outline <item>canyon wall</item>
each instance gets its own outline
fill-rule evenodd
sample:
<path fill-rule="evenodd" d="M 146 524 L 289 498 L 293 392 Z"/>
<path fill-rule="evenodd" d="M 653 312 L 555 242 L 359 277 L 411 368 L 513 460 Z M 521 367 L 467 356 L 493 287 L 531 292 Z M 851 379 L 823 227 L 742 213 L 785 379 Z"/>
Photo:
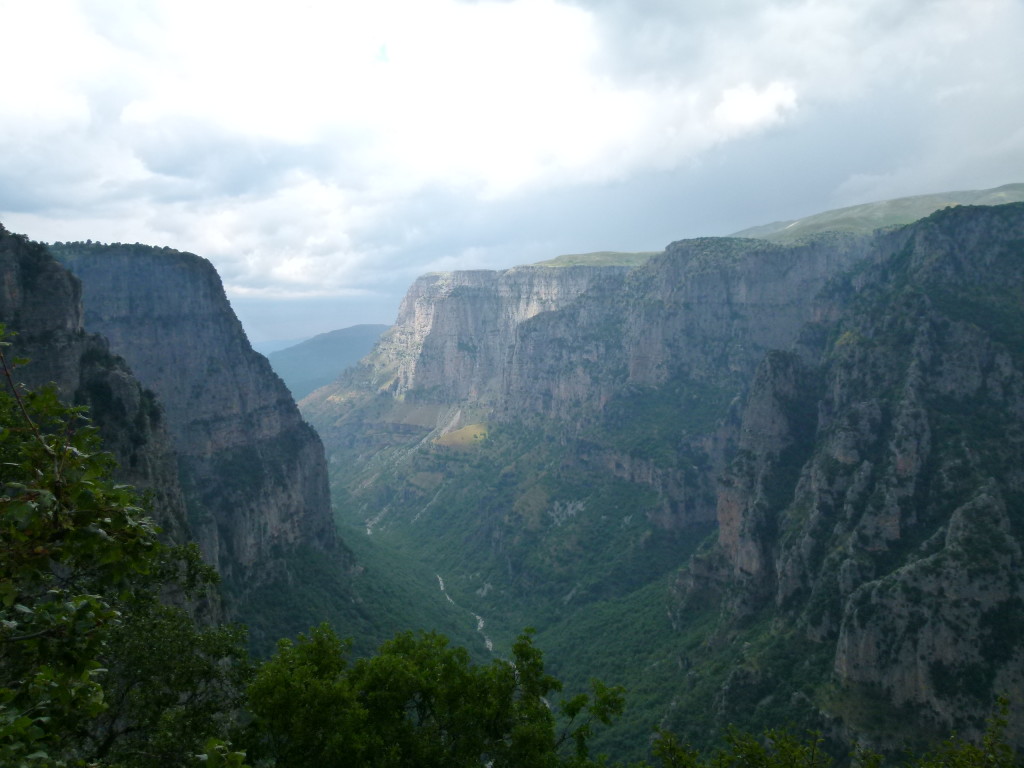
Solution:
<path fill-rule="evenodd" d="M 105 449 L 113 453 L 118 462 L 117 479 L 151 494 L 151 510 L 167 539 L 180 544 L 191 538 L 171 440 L 166 432 L 166 419 L 153 394 L 142 387 L 122 360 L 110 352 L 106 339 L 84 330 L 80 282 L 55 260 L 42 245 L 0 228 L 0 323 L 5 324 L 11 346 L 6 352 L 9 364 L 19 357 L 29 361 L 13 369 L 14 380 L 31 389 L 53 384 L 66 403 L 89 406 L 89 416 L 101 432 Z"/>
<path fill-rule="evenodd" d="M 145 386 L 153 390 L 166 412 L 166 421 L 177 452 L 190 523 L 204 553 L 233 589 L 242 590 L 261 579 L 281 553 L 302 543 L 327 552 L 339 547 L 331 515 L 324 456 L 318 436 L 302 419 L 288 391 L 264 357 L 253 351 L 225 296 L 219 276 L 207 260 L 170 249 L 141 246 L 70 243 L 51 246 L 60 259 L 82 282 L 85 328 L 108 338 L 112 350 L 123 357 Z"/>
<path fill-rule="evenodd" d="M 552 636 L 586 622 L 593 611 L 616 612 L 673 572 L 664 632 L 676 632 L 676 650 L 634 671 L 641 681 L 651 668 L 662 669 L 663 721 L 691 739 L 734 721 L 755 727 L 786 717 L 823 730 L 839 744 L 859 740 L 889 749 L 956 729 L 976 736 L 999 691 L 1024 698 L 1021 552 L 1024 320 L 1024 205 L 946 209 L 907 227 L 864 234 L 822 234 L 791 246 L 735 237 L 679 241 L 634 270 L 589 268 L 572 277 L 553 268 L 429 275 L 412 287 L 395 326 L 359 368 L 305 399 L 301 407 L 323 434 L 346 519 L 446 572 L 446 588 L 479 615 L 543 616 Z M 1024 722 L 1015 714 L 1010 737 L 1024 742 Z"/>

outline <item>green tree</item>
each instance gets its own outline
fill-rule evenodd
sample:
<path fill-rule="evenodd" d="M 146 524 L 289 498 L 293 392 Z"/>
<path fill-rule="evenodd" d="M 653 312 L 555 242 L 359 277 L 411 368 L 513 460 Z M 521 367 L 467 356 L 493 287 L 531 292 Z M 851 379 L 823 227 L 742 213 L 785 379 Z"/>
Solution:
<path fill-rule="evenodd" d="M 249 737 L 250 754 L 272 760 L 281 768 L 311 764 L 327 767 L 347 764 L 349 757 L 355 766 L 367 750 L 364 736 L 367 717 L 349 677 L 348 644 L 342 641 L 325 625 L 294 641 L 280 640 L 275 656 L 260 667 L 247 692 L 248 706 L 255 718 Z"/>
<path fill-rule="evenodd" d="M 123 766 L 194 763 L 194 753 L 221 723 L 215 715 L 229 710 L 240 689 L 246 663 L 238 630 L 197 627 L 183 607 L 163 606 L 160 598 L 172 594 L 184 595 L 210 581 L 213 573 L 200 563 L 195 547 L 171 548 L 158 542 L 158 530 L 132 490 L 113 481 L 114 460 L 102 451 L 98 434 L 86 418 L 84 409 L 63 405 L 52 388 L 29 392 L 15 384 L 13 370 L 21 361 L 9 361 L 0 325 L 0 537 L 0 763 L 6 766 L 71 765 L 115 756 Z"/>
<path fill-rule="evenodd" d="M 954 735 L 942 744 L 939 749 L 926 755 L 914 763 L 914 768 L 1019 768 L 1024 762 L 1017 758 L 1012 747 L 1006 741 L 1004 735 L 1008 724 L 1009 708 L 1009 699 L 1000 696 L 995 712 L 988 720 L 987 727 L 980 744 L 973 744 Z"/>
<path fill-rule="evenodd" d="M 586 746 L 594 722 L 607 722 L 621 710 L 622 690 L 596 684 L 593 692 L 562 703 L 562 732 L 547 698 L 561 689 L 560 682 L 544 671 L 542 656 L 528 632 L 517 640 L 510 660 L 495 660 L 487 665 L 474 665 L 465 649 L 450 646 L 447 639 L 437 633 L 402 633 L 384 644 L 375 656 L 350 663 L 347 646 L 325 625 L 294 641 L 282 640 L 274 657 L 260 668 L 248 692 L 249 707 L 254 717 L 251 753 L 284 768 L 312 765 L 325 766 L 490 766 L 497 768 L 544 768 L 548 766 L 589 765 Z M 568 755 L 562 754 L 562 744 L 575 745 Z"/>
<path fill-rule="evenodd" d="M 769 730 L 759 737 L 733 729 L 726 735 L 725 746 L 706 757 L 690 746 L 681 744 L 672 732 L 660 732 L 654 742 L 653 751 L 662 768 L 829 768 L 834 761 L 823 749 L 821 734 L 811 733 L 801 738 L 786 730 Z M 986 732 L 978 745 L 953 736 L 933 752 L 920 756 L 909 755 L 898 761 L 888 761 L 881 755 L 870 750 L 856 749 L 849 763 L 854 768 L 879 768 L 890 765 L 905 768 L 1021 768 L 1024 764 L 1004 738 L 1008 722 L 1009 702 L 1004 697 L 998 701 L 997 711 L 989 718 Z"/>
<path fill-rule="evenodd" d="M 109 671 L 102 677 L 105 707 L 89 724 L 80 741 L 80 753 L 121 766 L 160 766 L 191 765 L 208 736 L 225 736 L 232 728 L 251 670 L 246 653 L 244 628 L 233 626 L 198 626 L 183 608 L 153 600 L 125 612 L 119 625 L 113 630 L 100 661 Z"/>

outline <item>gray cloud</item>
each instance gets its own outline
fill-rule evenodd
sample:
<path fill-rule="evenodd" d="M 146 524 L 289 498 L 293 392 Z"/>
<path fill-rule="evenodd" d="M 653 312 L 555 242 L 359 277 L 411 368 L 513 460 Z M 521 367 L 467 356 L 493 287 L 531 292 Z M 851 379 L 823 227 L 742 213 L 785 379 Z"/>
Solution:
<path fill-rule="evenodd" d="M 292 50 L 305 69 L 276 71 L 288 65 L 287 53 L 249 39 L 223 74 L 214 38 L 231 57 L 230 40 L 213 27 L 196 47 L 207 58 L 194 59 L 178 5 L 155 3 L 128 8 L 103 0 L 68 4 L 78 15 L 34 27 L 0 6 L 0 24 L 24 33 L 18 42 L 49 55 L 0 108 L 0 221 L 41 240 L 142 241 L 194 251 L 212 259 L 255 338 L 290 327 L 287 317 L 305 318 L 311 333 L 354 322 L 390 322 L 405 286 L 426 269 L 500 268 L 576 251 L 657 249 L 686 236 L 721 233 L 868 200 L 1024 180 L 1024 6 L 1015 0 L 868 0 L 853 5 L 809 0 L 682 3 L 674 0 L 574 0 L 559 7 L 490 0 L 429 6 L 448 27 L 415 29 L 384 18 L 367 27 L 365 62 L 349 48 L 360 43 L 359 35 L 345 40 L 347 59 Z M 413 60 L 406 69 L 385 69 L 377 49 L 426 57 L 433 40 L 439 55 L 501 25 L 475 27 L 497 8 L 506 14 L 574 9 L 575 15 L 551 17 L 567 37 L 565 48 L 590 58 L 551 59 L 549 79 L 533 69 L 559 53 L 559 45 L 530 47 L 527 31 L 519 60 L 487 60 L 488 45 L 460 47 L 460 56 L 434 70 L 432 61 Z M 434 80 L 399 82 L 423 65 Z M 330 30 L 311 30 L 309 46 L 328 39 Z"/>

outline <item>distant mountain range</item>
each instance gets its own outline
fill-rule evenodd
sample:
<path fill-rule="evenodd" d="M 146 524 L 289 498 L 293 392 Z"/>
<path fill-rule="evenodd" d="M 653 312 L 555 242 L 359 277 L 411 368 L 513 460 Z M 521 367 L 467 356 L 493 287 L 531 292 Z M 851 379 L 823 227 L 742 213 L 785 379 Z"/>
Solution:
<path fill-rule="evenodd" d="M 356 363 L 370 352 L 378 339 L 389 326 L 380 324 L 361 324 L 321 334 L 292 346 L 266 355 L 275 372 L 282 378 L 296 401 L 336 379 L 344 369 Z"/>

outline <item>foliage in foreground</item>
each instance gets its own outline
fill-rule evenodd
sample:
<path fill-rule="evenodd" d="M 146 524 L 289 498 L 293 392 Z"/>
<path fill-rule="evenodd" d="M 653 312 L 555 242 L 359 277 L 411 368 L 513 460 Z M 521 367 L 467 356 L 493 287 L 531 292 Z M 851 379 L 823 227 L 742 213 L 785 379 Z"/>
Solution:
<path fill-rule="evenodd" d="M 623 711 L 623 690 L 592 681 L 591 692 L 553 702 L 562 684 L 548 673 L 529 632 L 519 637 L 509 658 L 479 665 L 440 634 L 399 634 L 369 658 L 351 659 L 349 644 L 324 625 L 293 641 L 282 640 L 274 657 L 254 671 L 246 656 L 241 628 L 199 626 L 182 605 L 215 576 L 199 562 L 197 549 L 166 547 L 133 491 L 112 481 L 113 464 L 81 410 L 62 405 L 53 391 L 26 392 L 14 386 L 10 365 L 0 345 L 0 366 L 6 379 L 0 403 L 0 766 L 208 766 L 298 768 L 302 766 L 493 766 L 497 768 L 582 768 L 613 763 L 591 756 L 589 744 L 596 726 L 608 724 Z M 734 731 L 719 751 L 704 756 L 663 732 L 653 741 L 652 754 L 662 768 L 826 768 L 833 764 L 818 739 L 773 730 L 758 738 Z M 909 768 L 1009 768 L 1022 765 L 1001 737 L 1006 724 L 1005 705 L 979 746 L 953 739 L 931 755 L 902 762 Z M 863 768 L 882 766 L 881 757 L 862 752 L 852 762 Z"/>
<path fill-rule="evenodd" d="M 240 628 L 199 627 L 184 608 L 189 597 L 213 581 L 216 575 L 200 562 L 197 548 L 164 546 L 157 538 L 158 530 L 131 489 L 112 482 L 113 458 L 100 450 L 99 436 L 79 408 L 64 406 L 51 388 L 29 393 L 14 384 L 12 362 L 0 345 L 0 367 L 4 380 L 0 394 L 0 765 L 9 766 L 102 764 L 113 765 L 170 765 L 191 763 L 207 737 L 223 735 L 248 670 Z"/>
<path fill-rule="evenodd" d="M 282 640 L 276 655 L 260 669 L 249 689 L 249 704 L 254 720 L 253 755 L 273 758 L 273 765 L 295 768 L 302 766 L 479 766 L 487 763 L 495 767 L 589 765 L 587 743 L 594 723 L 607 723 L 622 710 L 622 692 L 594 682 L 592 691 L 561 702 L 561 726 L 548 700 L 562 685 L 544 670 L 541 652 L 533 646 L 528 633 L 518 638 L 510 660 L 495 660 L 486 666 L 473 664 L 464 648 L 451 647 L 442 635 L 404 633 L 385 643 L 374 657 L 349 661 L 347 647 L 326 625 L 293 642 Z"/>

